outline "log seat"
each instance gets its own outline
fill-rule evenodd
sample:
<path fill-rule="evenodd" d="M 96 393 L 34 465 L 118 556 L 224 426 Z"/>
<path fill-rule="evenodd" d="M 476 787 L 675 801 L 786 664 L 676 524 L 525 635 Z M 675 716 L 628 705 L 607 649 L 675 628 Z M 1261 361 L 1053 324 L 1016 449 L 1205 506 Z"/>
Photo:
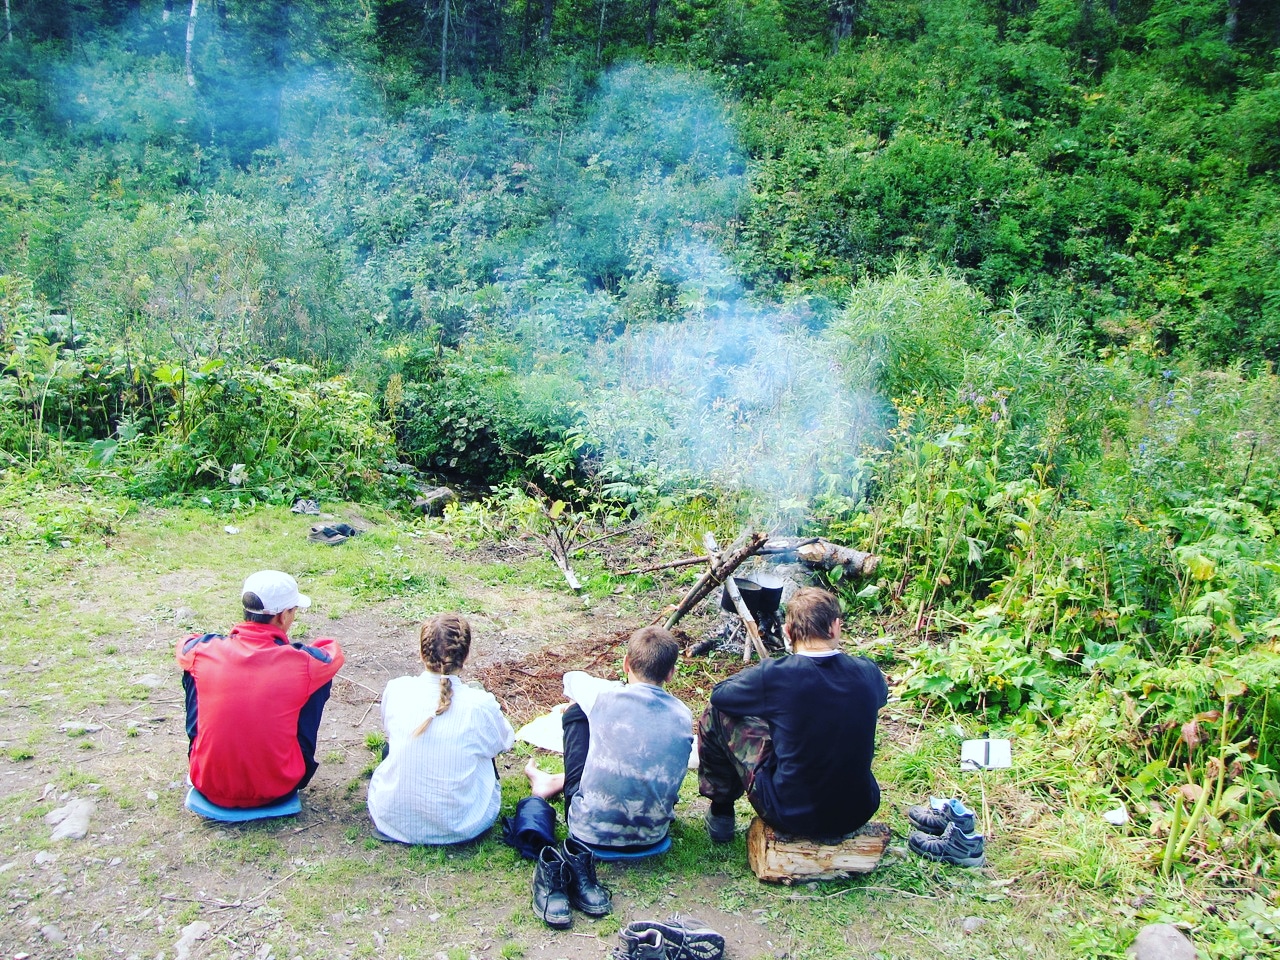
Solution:
<path fill-rule="evenodd" d="M 874 870 L 881 860 L 889 844 L 891 832 L 887 824 L 871 822 L 833 844 L 779 833 L 757 816 L 752 820 L 747 833 L 748 864 L 758 880 L 785 884 L 841 878 Z"/>

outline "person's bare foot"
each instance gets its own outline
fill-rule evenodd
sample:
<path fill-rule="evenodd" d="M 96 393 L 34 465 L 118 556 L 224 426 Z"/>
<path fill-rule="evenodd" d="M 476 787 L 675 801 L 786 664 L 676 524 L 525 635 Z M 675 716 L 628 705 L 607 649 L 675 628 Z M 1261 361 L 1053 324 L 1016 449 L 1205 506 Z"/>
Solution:
<path fill-rule="evenodd" d="M 524 771 L 530 782 L 532 795 L 549 801 L 563 790 L 564 782 L 564 773 L 549 773 L 540 770 L 533 759 L 529 759 Z"/>

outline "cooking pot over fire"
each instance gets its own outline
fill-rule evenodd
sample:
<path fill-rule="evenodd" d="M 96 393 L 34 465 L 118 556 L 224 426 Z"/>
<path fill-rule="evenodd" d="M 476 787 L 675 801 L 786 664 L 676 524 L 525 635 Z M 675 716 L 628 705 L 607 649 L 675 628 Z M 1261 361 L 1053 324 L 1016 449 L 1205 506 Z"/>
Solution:
<path fill-rule="evenodd" d="M 755 573 L 747 577 L 733 577 L 734 581 L 748 610 L 757 621 L 776 615 L 781 602 L 784 581 L 780 578 L 766 573 Z M 720 606 L 723 611 L 736 613 L 736 608 L 726 586 L 722 591 Z"/>

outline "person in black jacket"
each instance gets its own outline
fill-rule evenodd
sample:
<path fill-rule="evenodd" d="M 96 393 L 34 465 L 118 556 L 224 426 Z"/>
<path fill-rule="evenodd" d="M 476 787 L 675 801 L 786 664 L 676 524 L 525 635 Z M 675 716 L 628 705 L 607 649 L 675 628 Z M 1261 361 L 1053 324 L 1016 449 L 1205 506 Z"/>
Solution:
<path fill-rule="evenodd" d="M 792 643 L 793 656 L 765 660 L 717 684 L 698 725 L 699 793 L 712 802 L 706 818 L 710 838 L 725 843 L 734 837 L 733 803 L 744 793 L 758 814 L 777 831 L 818 839 L 842 837 L 867 823 L 879 807 L 880 790 L 871 770 L 878 709 L 887 703 L 887 683 L 880 669 L 867 658 L 849 656 L 840 651 L 841 623 L 838 599 L 824 590 L 809 587 L 798 590 L 788 602 L 784 630 Z"/>

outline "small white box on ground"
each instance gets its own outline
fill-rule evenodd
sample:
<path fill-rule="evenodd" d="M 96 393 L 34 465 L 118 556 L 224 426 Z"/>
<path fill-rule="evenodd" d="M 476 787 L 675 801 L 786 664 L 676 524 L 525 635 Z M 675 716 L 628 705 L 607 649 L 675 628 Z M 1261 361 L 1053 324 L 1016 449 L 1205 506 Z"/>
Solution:
<path fill-rule="evenodd" d="M 962 770 L 979 770 L 1008 768 L 1012 766 L 1011 753 L 1011 741 L 1007 739 L 964 740 L 961 745 L 960 766 Z"/>

